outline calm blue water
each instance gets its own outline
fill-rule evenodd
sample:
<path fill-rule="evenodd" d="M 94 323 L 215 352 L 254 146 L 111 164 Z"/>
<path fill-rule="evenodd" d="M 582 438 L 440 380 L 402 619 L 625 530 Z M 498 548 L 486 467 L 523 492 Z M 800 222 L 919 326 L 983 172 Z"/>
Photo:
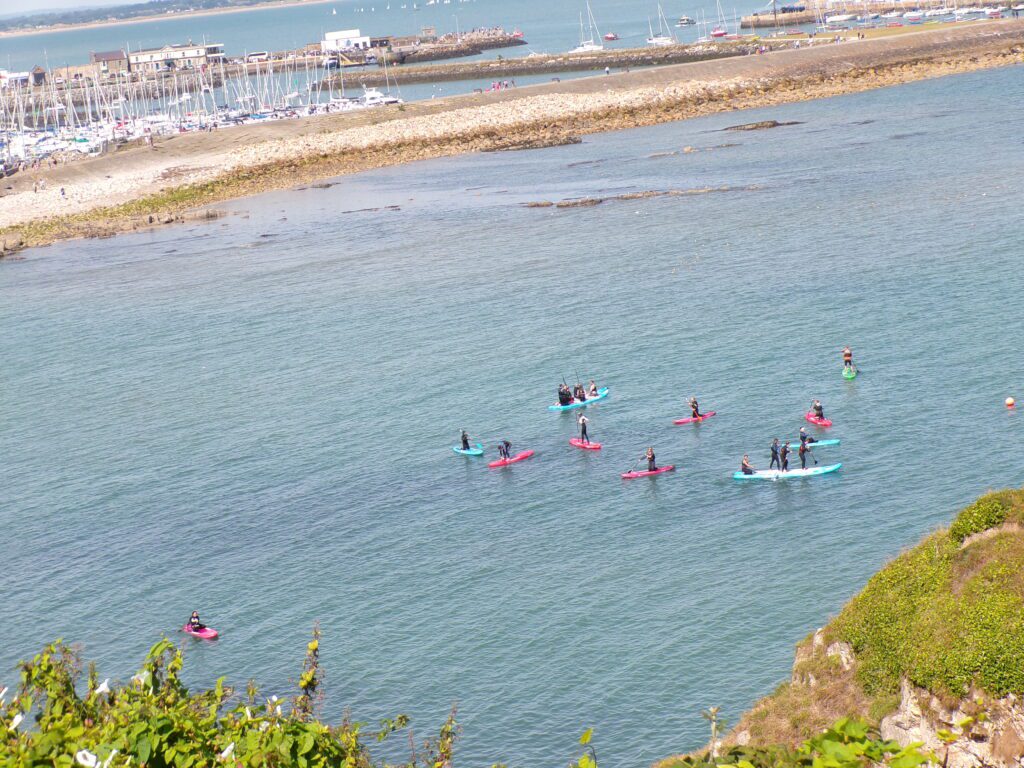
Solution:
<path fill-rule="evenodd" d="M 794 643 L 834 614 L 880 565 L 987 489 L 1021 483 L 1020 416 L 1001 406 L 1005 395 L 1022 397 L 1021 296 L 1022 68 L 924 82 L 866 94 L 590 137 L 580 146 L 439 160 L 346 178 L 330 189 L 283 192 L 238 202 L 221 222 L 38 249 L 0 265 L 3 493 L 0 546 L 8 621 L 0 624 L 0 679 L 14 682 L 13 664 L 56 636 L 80 642 L 106 675 L 126 678 L 151 644 L 197 608 L 224 636 L 215 644 L 188 644 L 187 674 L 193 685 L 258 678 L 269 693 L 289 690 L 313 621 L 323 626 L 329 718 L 349 706 L 358 720 L 409 712 L 420 738 L 458 701 L 464 727 L 462 765 L 560 765 L 571 759 L 579 732 L 594 725 L 598 752 L 612 765 L 638 766 L 706 740 L 700 709 L 721 704 L 731 720 L 788 674 Z M 821 397 L 843 445 L 818 454 L 845 463 L 841 474 L 806 482 L 740 485 L 729 478 L 744 451 L 763 467 L 771 437 L 794 437 L 811 397 Z M 600 454 L 572 450 L 573 419 L 546 411 L 559 380 L 577 373 L 612 386 L 612 397 L 588 413 Z M 526 209 L 525 201 L 726 185 L 732 192 L 620 202 L 576 210 Z M 450 452 L 462 426 L 489 446 L 504 436 L 536 458 L 499 472 Z M 625 483 L 619 477 L 649 444 L 679 472 Z M 672 427 L 690 393 L 721 415 L 699 427 Z M 726 125 L 763 119 L 800 120 L 800 125 L 753 133 L 719 133 Z M 864 373 L 852 384 L 840 378 L 839 349 L 851 343 Z M 689 145 L 710 151 L 653 157 Z"/>
<path fill-rule="evenodd" d="M 486 55 L 520 56 L 533 51 L 554 53 L 571 49 L 579 43 L 579 14 L 586 11 L 583 0 L 476 0 L 428 6 L 418 0 L 419 10 L 412 11 L 413 0 L 340 0 L 334 3 L 263 9 L 220 15 L 196 16 L 0 39 L 0 67 L 23 70 L 38 64 L 54 67 L 87 63 L 90 51 L 147 47 L 204 39 L 225 44 L 229 56 L 253 51 L 294 49 L 321 40 L 325 32 L 356 27 L 371 35 L 402 35 L 418 33 L 423 26 L 434 26 L 440 33 L 490 25 L 522 29 L 530 45 L 491 52 Z M 624 47 L 644 46 L 648 31 L 648 17 L 657 29 L 657 2 L 651 0 L 594 0 L 591 4 L 600 32 L 616 31 L 621 41 L 608 45 Z M 714 0 L 680 0 L 663 3 L 665 14 L 672 23 L 681 15 L 718 17 Z M 721 3 L 728 20 L 765 5 L 755 0 Z M 681 40 L 692 41 L 698 36 L 695 26 L 673 30 Z"/>

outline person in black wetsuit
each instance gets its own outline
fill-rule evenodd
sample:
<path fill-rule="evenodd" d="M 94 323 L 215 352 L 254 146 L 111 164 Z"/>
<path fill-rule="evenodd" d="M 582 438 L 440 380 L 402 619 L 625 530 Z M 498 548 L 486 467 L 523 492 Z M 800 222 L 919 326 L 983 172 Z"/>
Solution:
<path fill-rule="evenodd" d="M 695 396 L 691 396 L 688 401 L 691 409 L 693 418 L 698 419 L 702 417 L 702 414 L 700 413 L 699 406 L 698 402 Z"/>
<path fill-rule="evenodd" d="M 780 471 L 784 472 L 788 471 L 788 466 L 789 456 L 791 451 L 788 443 L 783 443 L 780 448 Z"/>
<path fill-rule="evenodd" d="M 581 402 L 585 401 L 587 398 L 583 385 L 581 383 L 577 383 L 574 388 L 573 394 L 575 399 Z"/>
<path fill-rule="evenodd" d="M 572 396 L 568 387 L 565 383 L 558 386 L 558 403 L 563 406 L 571 404 L 572 400 Z"/>
<path fill-rule="evenodd" d="M 819 400 L 815 399 L 812 404 L 811 408 L 813 415 L 819 419 L 824 419 L 823 407 Z"/>
<path fill-rule="evenodd" d="M 756 471 L 751 464 L 748 455 L 743 455 L 741 462 L 741 472 L 745 475 L 753 475 Z"/>
<path fill-rule="evenodd" d="M 769 470 L 776 468 L 781 469 L 781 465 L 779 455 L 780 446 L 778 438 L 774 438 L 770 446 L 771 456 Z"/>
<path fill-rule="evenodd" d="M 188 628 L 193 631 L 198 631 L 205 629 L 205 625 L 201 623 L 198 612 L 193 610 L 188 622 Z"/>
<path fill-rule="evenodd" d="M 809 445 L 817 442 L 816 438 L 812 437 L 808 432 L 807 434 L 806 428 L 801 427 L 799 433 L 799 439 L 802 446 L 805 442 Z"/>
<path fill-rule="evenodd" d="M 578 423 L 580 430 L 580 441 L 587 444 L 590 442 L 588 437 L 587 428 L 589 421 L 585 415 L 581 413 L 578 418 Z"/>
<path fill-rule="evenodd" d="M 798 452 L 801 463 L 801 469 L 806 469 L 806 461 L 808 456 L 814 458 L 811 454 L 811 450 L 808 442 L 804 441 L 800 445 Z"/>
<path fill-rule="evenodd" d="M 657 467 L 655 453 L 653 447 L 649 447 L 646 452 L 645 456 L 648 464 L 648 471 L 651 472 L 656 471 Z"/>
<path fill-rule="evenodd" d="M 470 446 L 468 433 L 463 429 L 461 433 L 461 440 L 462 450 L 470 451 Z"/>
<path fill-rule="evenodd" d="M 506 460 L 510 458 L 511 443 L 507 439 L 500 442 L 498 448 L 499 453 L 499 457 Z"/>

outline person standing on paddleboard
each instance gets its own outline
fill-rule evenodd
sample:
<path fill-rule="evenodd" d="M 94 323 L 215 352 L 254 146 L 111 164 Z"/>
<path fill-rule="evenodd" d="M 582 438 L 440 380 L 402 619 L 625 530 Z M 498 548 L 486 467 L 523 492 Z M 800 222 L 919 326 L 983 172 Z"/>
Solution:
<path fill-rule="evenodd" d="M 587 426 L 589 422 L 588 418 L 581 412 L 578 418 L 578 423 L 580 430 L 580 438 L 581 442 L 588 444 L 590 443 L 587 431 Z"/>
<path fill-rule="evenodd" d="M 771 456 L 769 470 L 773 468 L 781 469 L 780 456 L 779 458 L 780 443 L 779 438 L 774 438 L 770 447 Z"/>
<path fill-rule="evenodd" d="M 461 438 L 462 450 L 466 451 L 470 450 L 470 443 L 468 434 L 464 428 L 461 432 Z"/>
<path fill-rule="evenodd" d="M 821 420 L 825 419 L 823 411 L 823 406 L 819 400 L 815 399 L 812 404 L 812 412 L 817 419 Z"/>
<path fill-rule="evenodd" d="M 780 471 L 784 472 L 788 471 L 788 464 L 789 456 L 791 451 L 788 443 L 783 443 L 780 448 Z"/>
<path fill-rule="evenodd" d="M 844 368 L 848 369 L 852 369 L 853 365 L 852 360 L 852 351 L 849 346 L 845 346 L 842 352 Z"/>
<path fill-rule="evenodd" d="M 811 455 L 811 450 L 808 442 L 804 441 L 800 445 L 798 452 L 801 463 L 801 469 L 806 469 L 806 461 L 808 456 Z M 811 456 L 812 460 L 813 456 Z"/>
<path fill-rule="evenodd" d="M 801 427 L 799 431 L 799 440 L 801 445 L 805 444 L 812 444 L 818 441 L 807 433 L 806 428 Z"/>
<path fill-rule="evenodd" d="M 500 442 L 498 448 L 500 458 L 507 460 L 510 458 L 511 443 L 507 439 Z"/>
<path fill-rule="evenodd" d="M 698 402 L 695 396 L 691 396 L 688 401 L 692 412 L 693 418 L 698 419 L 702 418 L 702 414 L 700 413 L 699 406 Z"/>
<path fill-rule="evenodd" d="M 645 456 L 648 464 L 648 471 L 653 472 L 657 470 L 656 460 L 655 453 L 653 447 L 649 447 L 646 452 Z"/>

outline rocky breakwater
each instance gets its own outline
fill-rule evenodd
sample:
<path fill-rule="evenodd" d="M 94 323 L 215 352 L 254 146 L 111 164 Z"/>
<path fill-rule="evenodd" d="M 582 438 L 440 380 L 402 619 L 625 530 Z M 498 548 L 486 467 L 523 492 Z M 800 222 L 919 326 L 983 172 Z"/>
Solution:
<path fill-rule="evenodd" d="M 866 718 L 884 737 L 905 745 L 920 743 L 935 756 L 935 762 L 949 768 L 1020 768 L 1024 759 L 1024 579 L 1024 490 L 990 492 L 962 511 L 950 527 L 936 532 L 877 572 L 831 623 L 813 633 L 798 646 L 790 680 L 746 714 L 723 745 L 793 745 L 817 734 L 842 717 Z"/>
<path fill-rule="evenodd" d="M 383 72 L 361 72 L 357 75 L 343 74 L 349 83 L 354 78 L 364 85 L 384 85 L 390 80 L 401 84 L 412 83 L 444 82 L 481 79 L 505 79 L 528 75 L 557 74 L 563 72 L 599 71 L 608 68 L 619 70 L 634 69 L 723 58 L 750 54 L 757 48 L 751 43 L 727 42 L 669 46 L 654 48 L 628 49 L 611 49 L 599 52 L 572 54 L 539 55 L 520 58 L 398 68 Z M 342 75 L 330 78 L 333 87 L 340 87 Z M 329 85 L 325 79 L 324 88 Z"/>

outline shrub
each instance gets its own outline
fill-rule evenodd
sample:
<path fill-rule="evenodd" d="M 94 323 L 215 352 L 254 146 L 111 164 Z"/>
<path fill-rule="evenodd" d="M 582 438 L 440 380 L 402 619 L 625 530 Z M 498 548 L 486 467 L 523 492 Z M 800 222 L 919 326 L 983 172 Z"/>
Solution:
<path fill-rule="evenodd" d="M 1006 520 L 1008 508 L 1006 504 L 1000 499 L 998 494 L 989 494 L 982 497 L 959 514 L 949 530 L 950 537 L 958 543 L 962 543 L 968 536 L 998 526 Z"/>

